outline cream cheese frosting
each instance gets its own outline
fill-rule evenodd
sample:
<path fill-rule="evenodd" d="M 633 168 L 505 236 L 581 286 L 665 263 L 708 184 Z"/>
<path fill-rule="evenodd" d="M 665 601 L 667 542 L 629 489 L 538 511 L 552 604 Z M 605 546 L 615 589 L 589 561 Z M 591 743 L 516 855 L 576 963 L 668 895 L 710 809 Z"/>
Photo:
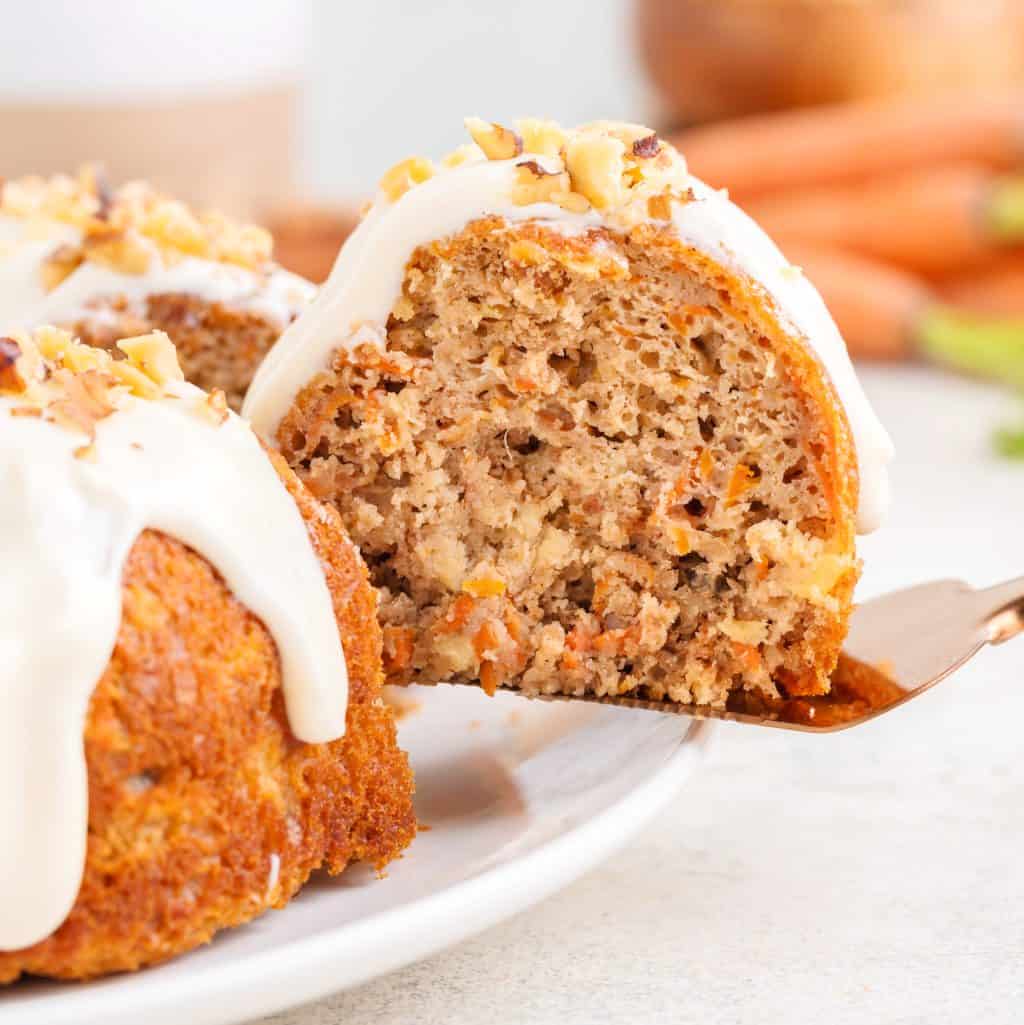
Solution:
<path fill-rule="evenodd" d="M 145 271 L 133 273 L 85 260 L 52 290 L 45 290 L 42 268 L 61 246 L 79 246 L 85 234 L 74 226 L 57 221 L 0 214 L 0 323 L 7 329 L 53 323 L 73 324 L 98 312 L 89 306 L 98 299 L 123 297 L 131 308 L 143 313 L 142 304 L 148 296 L 181 293 L 262 316 L 282 327 L 315 296 L 315 285 L 275 265 L 265 272 L 202 257 L 177 255 L 173 260 L 155 241 L 140 237 L 134 241 L 149 257 Z"/>
<path fill-rule="evenodd" d="M 415 248 L 457 233 L 474 220 L 494 216 L 510 222 L 533 222 L 553 230 L 578 233 L 597 226 L 621 228 L 621 219 L 591 204 L 576 210 L 555 202 L 523 202 L 515 195 L 521 184 L 523 165 L 534 165 L 545 176 L 563 171 L 563 156 L 526 150 L 504 159 L 488 159 L 482 151 L 470 152 L 454 166 L 443 167 L 394 198 L 382 190 L 341 251 L 330 276 L 309 308 L 286 329 L 257 372 L 242 410 L 265 439 L 271 439 L 300 390 L 329 363 L 336 349 L 370 342 L 385 346 L 387 318 L 400 294 L 406 265 Z M 672 231 L 687 245 L 752 281 L 769 299 L 782 328 L 799 337 L 825 368 L 845 409 L 856 446 L 860 478 L 858 528 L 865 533 L 878 527 L 889 503 L 888 465 L 893 455 L 892 443 L 861 388 L 841 335 L 814 286 L 790 264 L 769 237 L 723 193 L 710 188 L 686 172 L 676 156 L 677 165 L 671 169 L 677 188 L 666 219 L 651 218 L 645 205 L 639 215 Z"/>
<path fill-rule="evenodd" d="M 288 720 L 295 737 L 312 744 L 334 740 L 345 733 L 347 672 L 330 593 L 303 518 L 248 424 L 220 407 L 213 416 L 207 394 L 175 378 L 165 384 L 159 397 L 144 400 L 119 388 L 114 410 L 95 422 L 93 440 L 45 414 L 26 415 L 19 395 L 0 391 L 0 686 L 0 950 L 20 949 L 43 939 L 59 926 L 74 904 L 84 868 L 88 815 L 83 733 L 90 697 L 112 654 L 120 623 L 122 571 L 130 549 L 143 529 L 159 530 L 193 548 L 216 568 L 236 597 L 266 625 L 278 648 Z"/>

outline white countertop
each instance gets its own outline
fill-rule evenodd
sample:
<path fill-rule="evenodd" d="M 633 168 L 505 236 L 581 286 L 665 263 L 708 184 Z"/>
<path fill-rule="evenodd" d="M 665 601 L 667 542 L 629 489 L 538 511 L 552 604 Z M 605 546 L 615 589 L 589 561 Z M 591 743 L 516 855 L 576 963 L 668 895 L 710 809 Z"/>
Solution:
<path fill-rule="evenodd" d="M 736 1025 L 971 1022 L 999 1025 L 1019 1022 L 1024 1009 L 1024 646 L 1024 639 L 983 653 L 962 673 L 906 708 L 856 730 L 820 737 L 723 725 L 709 758 L 672 807 L 625 852 L 546 903 L 452 950 L 319 1004 L 266 1019 L 268 1025 L 399 1024 L 476 1025 L 698 1022 Z M 865 541 L 865 594 L 931 577 L 961 576 L 979 585 L 1024 573 L 1024 466 L 993 459 L 987 438 L 994 422 L 1024 412 L 998 390 L 916 369 L 867 370 L 864 379 L 897 443 L 896 502 L 888 528 Z"/>

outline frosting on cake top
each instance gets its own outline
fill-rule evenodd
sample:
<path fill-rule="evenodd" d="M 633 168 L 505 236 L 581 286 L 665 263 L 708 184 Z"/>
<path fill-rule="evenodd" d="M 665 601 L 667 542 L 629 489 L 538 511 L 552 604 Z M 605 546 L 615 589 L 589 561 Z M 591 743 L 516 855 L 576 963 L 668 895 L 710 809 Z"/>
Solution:
<path fill-rule="evenodd" d="M 0 188 L 0 328 L 31 327 L 46 323 L 71 323 L 89 314 L 89 304 L 102 297 L 123 297 L 134 303 L 156 294 L 184 293 L 257 313 L 283 326 L 311 300 L 316 290 L 309 282 L 276 266 L 272 260 L 272 239 L 265 230 L 254 225 L 239 224 L 217 213 L 194 214 L 184 203 L 168 198 L 143 183 L 129 183 L 114 191 L 94 169 L 86 168 L 75 177 L 29 178 L 7 181 Z"/>
<path fill-rule="evenodd" d="M 490 216 L 513 222 L 533 222 L 559 232 L 582 233 L 599 226 L 626 233 L 642 223 L 673 232 L 682 242 L 749 280 L 765 299 L 784 329 L 798 337 L 823 365 L 845 409 L 855 442 L 860 472 L 859 528 L 868 532 L 880 523 L 888 504 L 888 464 L 893 454 L 892 444 L 861 388 L 842 338 L 817 291 L 756 224 L 721 192 L 715 191 L 688 173 L 683 157 L 647 127 L 601 121 L 568 131 L 553 122 L 533 119 L 518 122 L 517 131 L 472 117 L 465 123 L 474 141 L 435 163 L 419 156 L 400 162 L 382 177 L 379 194 L 343 247 L 330 276 L 312 305 L 285 331 L 258 371 L 243 408 L 263 437 L 271 439 L 299 391 L 329 363 L 336 348 L 372 344 L 385 347 L 387 319 L 400 296 L 406 264 L 417 247 L 459 232 L 470 222 Z"/>

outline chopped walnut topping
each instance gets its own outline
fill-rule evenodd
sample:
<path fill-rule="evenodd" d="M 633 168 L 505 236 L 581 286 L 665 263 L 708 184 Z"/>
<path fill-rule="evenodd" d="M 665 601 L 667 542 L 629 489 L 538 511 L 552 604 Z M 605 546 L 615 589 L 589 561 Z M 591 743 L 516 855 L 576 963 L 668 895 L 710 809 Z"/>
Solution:
<path fill-rule="evenodd" d="M 166 334 L 159 332 L 118 341 L 117 346 L 127 358 L 118 358 L 110 352 L 82 344 L 64 330 L 45 326 L 32 333 L 0 338 L 0 394 L 13 393 L 14 402 L 8 401 L 6 412 L 13 417 L 39 417 L 86 438 L 74 451 L 75 458 L 91 461 L 99 457 L 95 446 L 98 423 L 124 406 L 130 395 L 145 400 L 183 397 L 188 394 L 170 386 L 183 379 L 174 348 Z M 219 426 L 230 417 L 224 392 L 216 388 L 210 395 L 199 395 L 196 412 Z"/>
<path fill-rule="evenodd" d="M 568 212 L 577 213 L 584 213 L 591 208 L 590 201 L 582 194 L 575 192 L 566 192 L 557 194 L 552 196 L 552 201 L 557 205 Z"/>
<path fill-rule="evenodd" d="M 659 220 L 666 221 L 671 219 L 672 215 L 672 208 L 670 196 L 664 192 L 648 197 L 647 204 L 648 215 L 654 220 Z"/>
<path fill-rule="evenodd" d="M 461 147 L 441 161 L 442 172 L 469 162 L 509 160 L 526 153 L 524 160 L 517 162 L 510 198 L 517 205 L 553 203 L 570 213 L 583 214 L 596 207 L 606 222 L 627 229 L 643 221 L 671 221 L 674 203 L 684 203 L 693 198 L 685 162 L 677 151 L 644 125 L 602 121 L 567 131 L 551 120 L 523 119 L 517 122 L 518 133 L 501 125 L 476 118 L 467 118 L 465 124 L 475 144 Z M 434 174 L 433 164 L 418 157 L 394 166 L 380 182 L 384 191 L 393 201 L 410 188 Z"/>
<path fill-rule="evenodd" d="M 186 205 L 179 201 L 168 200 L 153 206 L 143 214 L 140 228 L 143 234 L 149 237 L 159 238 L 168 245 L 190 255 L 202 256 L 206 254 L 208 241 L 202 224 Z"/>
<path fill-rule="evenodd" d="M 57 247 L 42 264 L 40 270 L 44 290 L 48 293 L 58 286 L 75 270 L 81 265 L 85 258 L 83 251 L 80 247 L 66 244 Z"/>
<path fill-rule="evenodd" d="M 620 205 L 625 197 L 625 188 L 622 180 L 625 169 L 624 155 L 626 146 L 620 140 L 611 136 L 592 135 L 573 138 L 566 147 L 566 164 L 575 190 L 581 193 L 598 209 L 606 209 Z"/>
<path fill-rule="evenodd" d="M 550 186 L 540 191 L 518 177 L 512 193 L 513 201 L 520 204 L 545 201 L 554 202 L 569 212 L 584 213 L 592 206 L 602 211 L 610 221 L 628 227 L 642 220 L 671 220 L 673 202 L 685 202 L 691 197 L 685 163 L 676 151 L 645 126 L 614 122 L 599 122 L 566 132 L 552 122 L 531 120 L 519 122 L 527 154 L 537 153 L 560 161 L 569 179 L 568 186 L 555 193 Z M 533 167 L 537 173 L 536 161 L 524 160 L 519 166 Z"/>
<path fill-rule="evenodd" d="M 648 158 L 656 156 L 660 149 L 660 143 L 656 133 L 650 133 L 652 134 L 636 140 L 632 144 L 632 152 L 634 156 L 641 158 Z"/>
<path fill-rule="evenodd" d="M 135 234 L 122 231 L 112 231 L 106 236 L 98 234 L 86 237 L 83 242 L 83 252 L 87 260 L 127 275 L 141 275 L 147 273 L 153 253 L 151 248 Z"/>
<path fill-rule="evenodd" d="M 474 143 L 460 145 L 440 161 L 442 167 L 448 169 L 456 167 L 466 163 L 477 162 L 486 158 L 481 148 Z"/>
<path fill-rule="evenodd" d="M 124 386 L 134 395 L 143 399 L 152 400 L 160 398 L 163 394 L 162 389 L 152 378 L 127 360 L 112 360 L 109 366 L 109 371 L 119 384 Z"/>
<path fill-rule="evenodd" d="M 517 125 L 522 141 L 524 152 L 554 157 L 560 154 L 565 144 L 566 138 L 564 131 L 555 121 L 529 118 L 518 121 Z"/>
<path fill-rule="evenodd" d="M 108 220 L 115 201 L 115 196 L 103 168 L 93 168 L 94 191 L 97 199 L 98 205 L 95 215 L 97 219 L 104 221 Z"/>
<path fill-rule="evenodd" d="M 215 388 L 202 399 L 203 412 L 218 425 L 222 424 L 228 419 L 229 413 L 225 394 L 221 389 Z"/>
<path fill-rule="evenodd" d="M 233 264 L 249 269 L 262 269 L 270 262 L 273 246 L 273 237 L 267 229 L 253 224 L 235 224 L 219 213 L 208 212 L 201 215 L 200 222 L 209 240 L 209 247 L 206 256 L 214 260 Z"/>
<path fill-rule="evenodd" d="M 126 263 L 137 268 L 141 263 L 141 239 L 148 239 L 167 254 L 183 254 L 236 264 L 252 270 L 262 270 L 271 262 L 272 238 L 263 228 L 234 222 L 218 213 L 194 214 L 183 204 L 164 196 L 143 183 L 130 183 L 112 191 L 101 171 L 86 166 L 76 177 L 59 175 L 49 178 L 30 177 L 4 182 L 0 188 L 0 211 L 17 216 L 53 220 L 79 227 L 86 240 L 86 256 L 122 271 Z M 115 238 L 123 238 L 133 251 L 111 250 L 108 245 Z M 98 240 L 90 252 L 89 244 L 94 237 Z"/>
<path fill-rule="evenodd" d="M 554 196 L 568 193 L 570 186 L 569 175 L 564 171 L 548 172 L 535 161 L 526 161 L 517 165 L 516 172 L 516 182 L 512 190 L 511 197 L 514 203 L 521 205 L 545 202 L 554 202 Z"/>
<path fill-rule="evenodd" d="M 35 348 L 43 360 L 57 366 L 63 365 L 63 360 L 67 350 L 77 345 L 82 348 L 86 348 L 75 341 L 67 331 L 50 326 L 46 326 L 37 330 L 32 339 L 23 339 L 19 340 L 25 353 Z"/>
<path fill-rule="evenodd" d="M 379 187 L 392 203 L 397 200 L 412 187 L 425 181 L 433 176 L 434 170 L 432 163 L 429 159 L 420 157 L 412 157 L 400 162 L 387 171 L 380 180 Z"/>
<path fill-rule="evenodd" d="M 515 165 L 519 168 L 523 168 L 530 172 L 533 178 L 540 178 L 558 175 L 564 173 L 561 169 L 554 171 L 547 170 L 535 160 L 526 160 Z"/>
<path fill-rule="evenodd" d="M 54 387 L 59 389 L 59 395 L 46 405 L 46 417 L 64 427 L 79 431 L 87 436 L 91 445 L 95 437 L 96 424 L 114 412 L 116 407 L 111 400 L 110 387 L 110 378 L 100 370 L 92 369 L 76 373 L 63 367 L 53 374 Z"/>
<path fill-rule="evenodd" d="M 22 348 L 15 339 L 8 337 L 0 337 L 0 392 L 23 392 L 27 386 L 26 380 L 22 377 L 19 362 L 22 356 Z"/>
<path fill-rule="evenodd" d="M 117 346 L 128 358 L 131 364 L 141 371 L 159 386 L 174 381 L 184 381 L 184 375 L 179 365 L 176 351 L 169 337 L 163 332 L 157 331 L 148 334 L 118 341 Z"/>
<path fill-rule="evenodd" d="M 517 133 L 498 124 L 485 121 L 479 118 L 473 117 L 465 119 L 465 125 L 473 140 L 490 160 L 501 160 L 514 158 L 523 152 L 523 140 Z"/>

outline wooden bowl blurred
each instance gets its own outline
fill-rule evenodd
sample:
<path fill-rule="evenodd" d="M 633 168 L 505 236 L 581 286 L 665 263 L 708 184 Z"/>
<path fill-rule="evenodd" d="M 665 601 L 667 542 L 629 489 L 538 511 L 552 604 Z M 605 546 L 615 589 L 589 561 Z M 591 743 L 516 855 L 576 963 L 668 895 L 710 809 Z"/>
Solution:
<path fill-rule="evenodd" d="M 979 88 L 1021 81 L 1024 62 L 1024 4 L 1019 0 L 714 0 L 636 0 L 636 31 L 640 54 L 667 107 L 670 122 L 680 124 L 784 108 L 871 97 L 928 92 L 960 86 Z"/>
<path fill-rule="evenodd" d="M 358 223 L 359 217 L 356 205 L 321 205 L 293 203 L 264 212 L 260 220 L 274 236 L 274 252 L 276 261 L 286 268 L 318 284 L 327 278 L 342 244 Z"/>

